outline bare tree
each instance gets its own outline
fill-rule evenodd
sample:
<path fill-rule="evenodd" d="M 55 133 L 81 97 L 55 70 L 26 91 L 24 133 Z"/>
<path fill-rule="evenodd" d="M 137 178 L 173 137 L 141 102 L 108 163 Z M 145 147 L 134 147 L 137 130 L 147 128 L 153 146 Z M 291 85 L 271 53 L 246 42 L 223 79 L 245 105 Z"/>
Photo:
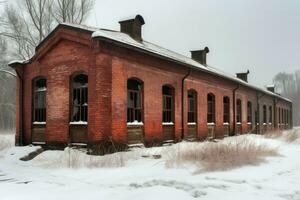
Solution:
<path fill-rule="evenodd" d="M 284 96 L 292 100 L 293 102 L 293 114 L 294 124 L 296 125 L 300 125 L 300 100 L 299 102 L 300 96 L 300 70 L 299 70 L 292 73 L 288 73 L 282 72 L 277 74 L 273 80 L 276 87 L 276 91 L 280 93 Z"/>
<path fill-rule="evenodd" d="M 94 0 L 58 0 L 54 1 L 50 0 L 23 0 L 18 2 L 18 4 L 7 4 L 1 17 L 0 20 L 1 27 L 0 34 L 1 35 L 7 38 L 7 40 L 12 42 L 12 46 L 14 50 L 13 56 L 20 59 L 28 59 L 33 55 L 35 47 L 46 37 L 57 24 L 62 22 L 81 23 L 86 19 L 94 4 Z"/>
<path fill-rule="evenodd" d="M 58 23 L 63 22 L 68 22 L 80 24 L 86 19 L 94 4 L 94 0 L 56 0 L 56 3 L 54 4 L 53 15 L 56 20 Z"/>

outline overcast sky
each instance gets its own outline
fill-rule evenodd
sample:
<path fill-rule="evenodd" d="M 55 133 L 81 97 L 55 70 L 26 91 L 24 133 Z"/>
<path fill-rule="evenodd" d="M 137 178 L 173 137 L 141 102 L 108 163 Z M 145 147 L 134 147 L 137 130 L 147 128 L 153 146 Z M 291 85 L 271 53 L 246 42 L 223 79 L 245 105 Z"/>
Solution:
<path fill-rule="evenodd" d="M 148 41 L 152 42 L 190 57 L 189 51 L 203 48 L 208 45 L 210 51 L 208 58 L 208 64 L 214 67 L 219 68 L 232 74 L 250 69 L 250 82 L 263 86 L 272 83 L 273 76 L 281 71 L 291 72 L 300 69 L 300 0 L 150 0 L 96 0 L 95 8 L 87 23 L 98 27 L 119 30 L 119 26 L 118 21 L 122 18 L 133 15 L 140 14 L 144 17 L 146 23 L 143 28 L 143 38 Z"/>

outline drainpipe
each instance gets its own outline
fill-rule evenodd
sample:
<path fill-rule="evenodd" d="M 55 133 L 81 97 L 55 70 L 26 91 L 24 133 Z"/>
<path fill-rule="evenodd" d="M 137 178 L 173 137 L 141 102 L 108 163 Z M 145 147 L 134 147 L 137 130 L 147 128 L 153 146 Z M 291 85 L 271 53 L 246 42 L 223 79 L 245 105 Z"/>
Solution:
<path fill-rule="evenodd" d="M 181 138 L 183 141 L 184 137 L 184 113 L 185 115 L 184 106 L 184 87 L 185 79 L 191 74 L 192 70 L 193 69 L 189 69 L 188 73 L 182 78 L 181 89 L 182 90 L 181 93 L 181 98 L 182 96 L 181 102 L 182 100 L 181 104 L 182 108 L 181 125 L 182 128 L 181 133 Z"/>
<path fill-rule="evenodd" d="M 236 128 L 236 92 L 240 87 L 239 83 L 236 88 L 233 89 L 233 130 L 235 136 Z"/>

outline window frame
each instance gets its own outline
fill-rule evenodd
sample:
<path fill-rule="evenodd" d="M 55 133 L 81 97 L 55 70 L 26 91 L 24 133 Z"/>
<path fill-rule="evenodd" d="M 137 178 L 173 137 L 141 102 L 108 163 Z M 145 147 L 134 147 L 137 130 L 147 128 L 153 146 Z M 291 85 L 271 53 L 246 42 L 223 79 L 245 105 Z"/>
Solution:
<path fill-rule="evenodd" d="M 35 124 L 45 124 L 47 119 L 47 96 L 47 79 L 44 77 L 37 77 L 33 79 L 32 84 L 32 123 Z M 39 88 L 35 85 L 39 82 L 37 81 L 43 81 L 41 80 L 45 81 L 45 86 L 40 88 L 46 88 L 44 89 L 37 89 Z M 38 106 L 36 105 L 41 103 L 43 105 L 40 107 L 36 107 Z M 41 97 L 41 101 L 36 99 L 40 99 Z M 37 114 L 38 111 L 38 116 Z"/>
<path fill-rule="evenodd" d="M 237 99 L 236 102 L 236 123 L 242 123 L 242 101 L 241 99 Z"/>
<path fill-rule="evenodd" d="M 87 73 L 83 72 L 79 72 L 73 74 L 70 79 L 70 124 L 74 124 L 78 123 L 87 124 L 88 122 L 88 83 L 89 85 L 88 77 Z M 75 78 L 76 78 L 82 75 L 85 76 L 87 81 L 86 81 L 85 85 L 75 86 Z M 79 95 L 80 102 L 81 101 L 83 101 L 75 105 L 74 102 L 74 95 Z M 80 114 L 76 115 L 80 117 L 75 118 L 74 112 L 75 108 L 77 108 L 79 113 Z"/>
<path fill-rule="evenodd" d="M 188 117 L 187 122 L 190 123 L 197 123 L 197 92 L 195 90 L 191 89 L 187 91 L 188 102 L 187 100 L 188 106 L 187 113 Z M 191 109 L 191 105 L 193 104 L 193 109 Z M 190 95 L 191 93 L 191 97 Z"/>
<path fill-rule="evenodd" d="M 174 94 L 175 92 L 173 87 L 168 85 L 163 85 L 162 88 L 162 123 L 165 124 L 174 124 L 174 116 L 175 112 L 174 99 Z M 171 94 L 164 94 L 164 88 L 168 88 L 170 90 Z M 167 105 L 170 103 L 172 105 Z"/>
<path fill-rule="evenodd" d="M 212 93 L 208 93 L 207 96 L 207 123 L 214 123 L 216 122 L 215 118 L 216 114 L 214 113 L 216 112 L 215 105 L 215 95 Z M 209 100 L 209 97 L 211 97 L 211 100 Z M 211 110 L 210 108 L 211 105 Z"/>
<path fill-rule="evenodd" d="M 265 105 L 263 105 L 263 123 L 266 124 L 267 124 L 267 120 L 268 122 L 267 117 L 267 106 Z"/>
<path fill-rule="evenodd" d="M 230 123 L 230 98 L 228 96 L 224 96 L 223 99 L 223 123 Z"/>
<path fill-rule="evenodd" d="M 252 103 L 253 102 L 249 101 L 247 103 L 247 123 L 252 123 L 253 121 L 253 112 Z"/>
<path fill-rule="evenodd" d="M 144 119 L 143 112 L 144 108 L 143 110 L 143 82 L 138 79 L 134 78 L 129 78 L 127 81 L 127 122 L 128 124 L 133 123 L 143 123 Z M 129 81 L 135 81 L 138 85 L 139 89 L 129 89 Z M 134 97 L 133 102 L 133 106 L 130 106 L 130 102 L 129 101 L 130 95 L 133 95 Z M 135 98 L 136 96 L 136 100 Z"/>

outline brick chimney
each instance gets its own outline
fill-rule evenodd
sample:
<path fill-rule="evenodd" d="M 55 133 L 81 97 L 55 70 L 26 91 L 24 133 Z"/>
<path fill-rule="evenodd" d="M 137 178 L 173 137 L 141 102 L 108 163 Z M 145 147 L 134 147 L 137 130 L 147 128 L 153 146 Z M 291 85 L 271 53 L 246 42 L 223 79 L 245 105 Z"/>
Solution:
<path fill-rule="evenodd" d="M 273 85 L 268 85 L 267 88 L 268 91 L 275 93 L 275 86 Z"/>
<path fill-rule="evenodd" d="M 120 21 L 119 20 L 120 26 L 120 31 L 129 35 L 134 39 L 138 41 L 142 41 L 142 25 L 146 24 L 145 23 L 143 18 L 141 15 L 137 15 L 134 17 L 132 17 L 124 19 Z"/>
<path fill-rule="evenodd" d="M 248 74 L 250 73 L 248 69 L 247 72 L 242 73 L 238 73 L 236 74 L 237 78 L 238 78 L 246 82 L 248 82 Z"/>
<path fill-rule="evenodd" d="M 191 58 L 196 61 L 206 66 L 207 64 L 207 53 L 209 53 L 209 49 L 210 48 L 206 47 L 202 50 L 199 50 L 191 51 Z"/>

